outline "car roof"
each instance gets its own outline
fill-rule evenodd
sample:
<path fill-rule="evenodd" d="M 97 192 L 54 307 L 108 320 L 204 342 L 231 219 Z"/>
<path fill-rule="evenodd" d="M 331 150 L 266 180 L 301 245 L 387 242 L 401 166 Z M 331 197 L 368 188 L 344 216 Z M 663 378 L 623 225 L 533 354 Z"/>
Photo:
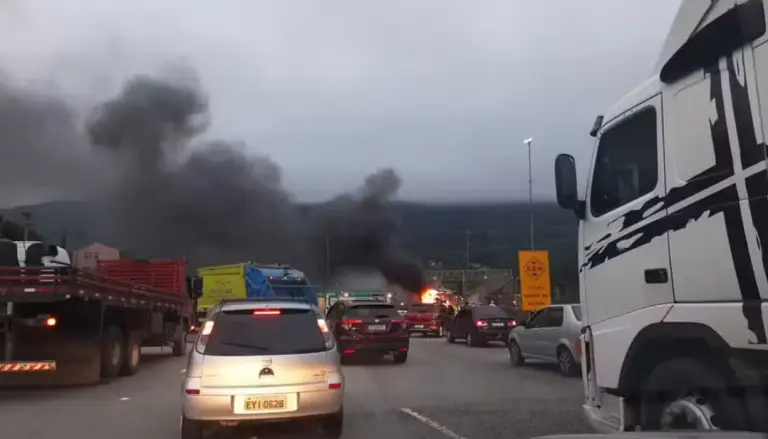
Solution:
<path fill-rule="evenodd" d="M 296 309 L 314 309 L 312 305 L 307 303 L 294 301 L 277 299 L 273 300 L 259 300 L 259 301 L 243 299 L 244 300 L 237 300 L 224 302 L 220 304 L 220 309 L 223 311 L 246 310 L 262 308 Z"/>
<path fill-rule="evenodd" d="M 375 305 L 383 305 L 391 307 L 395 307 L 394 304 L 389 303 L 381 301 L 350 301 L 349 303 L 348 301 L 350 307 L 366 306 Z"/>

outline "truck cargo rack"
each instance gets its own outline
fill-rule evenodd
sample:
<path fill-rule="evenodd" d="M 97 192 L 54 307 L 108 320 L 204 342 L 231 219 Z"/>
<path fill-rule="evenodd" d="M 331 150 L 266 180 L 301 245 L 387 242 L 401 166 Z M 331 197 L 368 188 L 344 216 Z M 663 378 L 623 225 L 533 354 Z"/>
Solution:
<path fill-rule="evenodd" d="M 0 299 L 13 300 L 14 297 L 21 297 L 27 300 L 36 295 L 41 297 L 48 296 L 66 296 L 124 300 L 139 300 L 173 302 L 177 305 L 187 301 L 187 297 L 181 294 L 173 294 L 163 290 L 105 276 L 69 267 L 0 267 Z"/>

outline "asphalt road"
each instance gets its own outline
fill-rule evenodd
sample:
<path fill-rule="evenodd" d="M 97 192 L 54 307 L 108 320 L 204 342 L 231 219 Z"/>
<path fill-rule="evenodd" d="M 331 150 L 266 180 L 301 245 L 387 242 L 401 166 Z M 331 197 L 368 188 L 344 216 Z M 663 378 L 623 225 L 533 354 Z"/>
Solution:
<path fill-rule="evenodd" d="M 427 339 L 413 338 L 407 364 L 396 365 L 387 360 L 380 362 L 359 362 L 346 366 L 345 439 L 396 439 L 468 439 L 523 438 L 545 434 L 591 432 L 580 412 L 582 387 L 579 379 L 563 378 L 552 368 L 532 365 L 519 369 L 511 369 L 504 346 L 470 348 L 461 343 L 449 344 L 443 339 Z M 0 430 L 7 438 L 64 439 L 102 438 L 115 439 L 162 439 L 179 437 L 179 406 L 181 375 L 185 360 L 171 357 L 168 349 L 165 354 L 149 350 L 139 375 L 96 386 L 51 390 L 0 391 Z M 268 434 L 256 433 L 260 437 L 308 437 L 289 431 Z M 225 432 L 213 432 L 212 437 L 251 437 L 253 433 L 238 435 Z"/>

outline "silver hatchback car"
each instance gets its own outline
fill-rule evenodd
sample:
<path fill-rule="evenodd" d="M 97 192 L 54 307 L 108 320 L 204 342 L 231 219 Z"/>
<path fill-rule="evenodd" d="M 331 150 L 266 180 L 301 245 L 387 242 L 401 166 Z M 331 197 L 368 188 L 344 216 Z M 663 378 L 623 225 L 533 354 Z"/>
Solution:
<path fill-rule="evenodd" d="M 181 431 L 181 439 L 200 439 L 206 427 L 215 425 L 234 426 L 241 424 L 312 420 L 317 422 L 324 437 L 337 438 L 341 436 L 343 428 L 344 377 L 334 339 L 321 312 L 313 305 L 297 302 L 273 299 L 269 301 L 257 300 L 224 301 L 211 310 L 201 328 L 193 350 L 190 355 L 183 385 Z"/>

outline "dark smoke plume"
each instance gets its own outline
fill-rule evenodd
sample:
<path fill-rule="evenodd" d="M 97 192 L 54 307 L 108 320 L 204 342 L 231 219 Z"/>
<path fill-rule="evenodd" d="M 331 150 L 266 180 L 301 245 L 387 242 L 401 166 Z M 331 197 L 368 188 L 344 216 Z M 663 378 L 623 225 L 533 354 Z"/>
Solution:
<path fill-rule="evenodd" d="M 88 143 L 71 108 L 63 98 L 53 93 L 37 92 L 25 87 L 12 84 L 7 80 L 0 78 L 0 131 L 2 138 L 0 145 L 0 205 L 5 207 L 26 202 L 31 199 L 39 202 L 67 198 L 94 198 L 102 196 L 108 180 L 108 163 L 97 155 L 89 154 Z"/>
<path fill-rule="evenodd" d="M 326 204 L 313 219 L 313 241 L 316 247 L 320 247 L 320 242 L 329 246 L 329 265 L 332 274 L 346 268 L 375 268 L 390 282 L 398 285 L 411 292 L 420 292 L 424 287 L 423 274 L 419 265 L 409 260 L 398 242 L 399 222 L 391 210 L 391 202 L 401 186 L 401 181 L 393 169 L 385 169 L 369 176 L 357 194 L 342 196 Z"/>
<path fill-rule="evenodd" d="M 300 262 L 293 219 L 293 206 L 288 195 L 282 190 L 280 168 L 268 158 L 247 155 L 242 145 L 220 141 L 194 146 L 192 141 L 206 129 L 209 118 L 207 103 L 202 93 L 193 86 L 139 76 L 127 84 L 119 96 L 99 107 L 88 128 L 94 145 L 108 148 L 119 154 L 126 165 L 120 187 L 115 196 L 118 208 L 116 217 L 122 234 L 137 247 L 153 255 L 173 252 L 174 257 L 187 257 L 197 265 L 232 263 L 248 260 Z"/>
<path fill-rule="evenodd" d="M 151 257 L 187 257 L 194 266 L 252 261 L 289 263 L 321 279 L 329 268 L 332 275 L 346 268 L 374 268 L 391 282 L 416 293 L 423 288 L 420 266 L 409 261 L 397 240 L 400 225 L 391 212 L 391 203 L 402 183 L 394 170 L 386 169 L 370 175 L 358 190 L 311 209 L 315 213 L 305 216 L 282 186 L 280 167 L 267 157 L 253 155 L 240 143 L 201 140 L 211 118 L 205 95 L 193 82 L 140 76 L 126 83 L 119 94 L 95 109 L 83 134 L 66 101 L 44 94 L 35 95 L 0 85 L 0 128 L 4 134 L 3 153 L 18 158 L 16 162 L 0 161 L 0 188 L 24 189 L 34 197 L 34 189 L 47 190 L 60 198 L 68 191 L 81 196 L 87 189 L 110 198 L 120 244 L 141 255 Z M 330 267 L 326 266 L 327 243 L 330 247 Z"/>

